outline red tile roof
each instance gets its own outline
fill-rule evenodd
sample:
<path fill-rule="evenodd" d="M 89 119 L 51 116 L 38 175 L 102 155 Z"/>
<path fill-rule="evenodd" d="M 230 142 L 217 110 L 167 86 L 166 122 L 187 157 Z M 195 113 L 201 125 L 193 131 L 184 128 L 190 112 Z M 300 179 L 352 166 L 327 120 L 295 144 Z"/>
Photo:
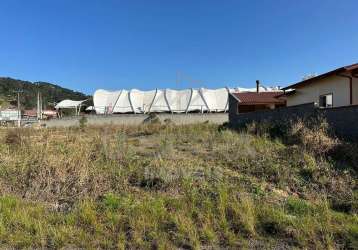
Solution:
<path fill-rule="evenodd" d="M 37 111 L 35 110 L 24 110 L 24 115 L 27 116 L 37 116 Z"/>
<path fill-rule="evenodd" d="M 27 116 L 33 117 L 37 117 L 37 110 L 24 110 L 24 115 Z M 54 110 L 44 110 L 41 112 L 45 115 L 50 116 L 57 116 L 57 112 Z"/>
<path fill-rule="evenodd" d="M 240 104 L 246 105 L 251 104 L 284 104 L 286 99 L 282 97 L 283 92 L 276 91 L 278 92 L 258 92 L 260 93 L 254 92 L 242 92 L 232 93 L 232 96 L 233 94 L 235 98 L 239 100 Z"/>

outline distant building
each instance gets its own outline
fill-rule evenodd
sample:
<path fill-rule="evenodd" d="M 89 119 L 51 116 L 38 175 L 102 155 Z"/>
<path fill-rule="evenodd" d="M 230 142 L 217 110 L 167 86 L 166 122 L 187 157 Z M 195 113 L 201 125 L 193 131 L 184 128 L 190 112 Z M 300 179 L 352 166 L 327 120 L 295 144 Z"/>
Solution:
<path fill-rule="evenodd" d="M 230 94 L 229 99 L 229 112 L 232 114 L 245 113 L 263 110 L 269 110 L 274 109 L 280 107 L 286 107 L 286 99 L 284 95 L 283 96 L 283 91 L 272 91 L 260 92 L 259 82 L 257 82 L 257 88 L 256 92 L 234 92 Z"/>
<path fill-rule="evenodd" d="M 58 116 L 58 112 L 55 110 L 42 110 L 42 117 L 46 119 L 55 118 L 59 117 Z M 23 117 L 26 118 L 36 118 L 37 120 L 38 113 L 37 115 L 37 110 L 33 110 L 35 109 L 31 110 L 24 110 L 23 113 Z"/>
<path fill-rule="evenodd" d="M 0 121 L 16 121 L 20 119 L 21 115 L 21 111 L 19 111 L 16 109 L 5 109 L 0 111 Z"/>
<path fill-rule="evenodd" d="M 23 111 L 23 115 L 24 117 L 33 118 L 37 118 L 37 110 L 25 110 Z"/>
<path fill-rule="evenodd" d="M 294 84 L 288 86 L 282 89 L 286 91 L 287 106 L 292 106 L 309 103 L 315 103 L 321 107 L 327 108 L 328 107 L 336 107 L 352 105 L 358 105 L 358 64 L 352 64 L 354 65 L 345 66 L 323 74 L 309 78 Z"/>

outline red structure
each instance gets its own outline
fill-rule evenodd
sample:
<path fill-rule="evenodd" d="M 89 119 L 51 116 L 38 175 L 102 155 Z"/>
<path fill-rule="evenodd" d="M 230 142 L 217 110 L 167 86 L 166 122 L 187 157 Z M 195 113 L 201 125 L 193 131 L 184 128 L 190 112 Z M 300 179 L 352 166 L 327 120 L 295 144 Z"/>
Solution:
<path fill-rule="evenodd" d="M 246 92 L 230 93 L 235 98 L 237 107 L 237 113 L 243 113 L 252 112 L 262 110 L 268 110 L 286 106 L 286 100 L 284 96 L 282 91 L 275 92 Z"/>

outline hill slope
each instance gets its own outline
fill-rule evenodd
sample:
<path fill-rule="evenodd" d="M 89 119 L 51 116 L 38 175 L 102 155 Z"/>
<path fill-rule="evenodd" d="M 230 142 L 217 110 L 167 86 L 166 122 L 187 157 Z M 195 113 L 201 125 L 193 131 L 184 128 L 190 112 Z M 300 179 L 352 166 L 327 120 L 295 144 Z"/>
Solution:
<path fill-rule="evenodd" d="M 38 88 L 42 94 L 43 103 L 46 109 L 47 108 L 53 107 L 53 104 L 60 101 L 64 99 L 81 100 L 89 98 L 90 97 L 82 93 L 67 89 L 51 83 L 43 82 L 38 82 L 34 83 L 5 77 L 0 77 L 0 104 L 1 108 L 5 108 L 10 105 L 16 105 L 16 94 L 14 91 L 20 90 L 24 91 L 21 94 L 21 105 L 27 109 L 31 109 L 36 107 L 37 99 L 37 94 Z"/>

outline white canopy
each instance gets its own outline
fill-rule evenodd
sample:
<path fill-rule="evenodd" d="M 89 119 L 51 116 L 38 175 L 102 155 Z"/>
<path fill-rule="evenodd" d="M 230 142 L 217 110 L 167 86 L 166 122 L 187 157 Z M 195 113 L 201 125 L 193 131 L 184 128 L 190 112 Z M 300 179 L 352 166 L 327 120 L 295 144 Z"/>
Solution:
<path fill-rule="evenodd" d="M 180 90 L 176 90 L 166 89 L 165 91 L 165 95 L 171 112 L 186 112 L 190 103 L 190 98 L 191 100 L 192 93 L 191 89 Z"/>
<path fill-rule="evenodd" d="M 200 91 L 204 101 L 206 104 L 209 111 L 214 112 L 222 112 L 227 110 L 228 102 L 228 96 L 229 90 L 225 88 L 215 89 L 216 90 L 202 88 Z"/>
<path fill-rule="evenodd" d="M 191 95 L 189 103 L 187 108 L 187 112 L 196 111 L 202 111 L 200 112 L 206 111 L 208 110 L 207 105 L 204 100 L 201 94 L 201 91 L 196 89 L 191 89 Z"/>
<path fill-rule="evenodd" d="M 87 101 L 85 100 L 80 101 L 76 101 L 65 99 L 67 100 L 64 100 L 56 104 L 55 108 L 58 109 L 75 108 L 79 107 L 84 101 Z"/>
<path fill-rule="evenodd" d="M 129 96 L 129 92 L 126 90 L 122 90 L 118 96 L 117 97 L 113 105 L 113 108 L 111 113 L 124 113 L 131 112 L 133 111 L 132 106 L 130 102 Z"/>
<path fill-rule="evenodd" d="M 88 106 L 86 109 L 86 111 L 94 111 L 95 110 L 94 106 Z"/>
<path fill-rule="evenodd" d="M 229 92 L 251 92 L 256 91 L 256 88 L 249 89 L 241 88 L 227 89 L 229 88 L 210 89 L 203 88 L 199 89 L 185 89 L 181 90 L 163 89 L 165 90 L 158 89 L 147 91 L 143 91 L 135 89 L 130 90 L 110 91 L 101 89 L 96 91 L 93 96 L 94 107 L 97 114 L 130 113 L 170 112 L 175 113 L 199 111 L 204 112 L 224 112 L 228 110 L 228 96 Z M 272 90 L 272 88 L 267 88 L 262 86 L 259 90 L 263 92 Z"/>
<path fill-rule="evenodd" d="M 154 99 L 153 99 L 152 103 L 148 103 L 150 107 L 149 108 L 148 112 L 165 112 L 170 111 L 169 105 L 166 98 L 165 91 L 166 90 L 161 90 L 157 89 L 155 93 Z"/>

